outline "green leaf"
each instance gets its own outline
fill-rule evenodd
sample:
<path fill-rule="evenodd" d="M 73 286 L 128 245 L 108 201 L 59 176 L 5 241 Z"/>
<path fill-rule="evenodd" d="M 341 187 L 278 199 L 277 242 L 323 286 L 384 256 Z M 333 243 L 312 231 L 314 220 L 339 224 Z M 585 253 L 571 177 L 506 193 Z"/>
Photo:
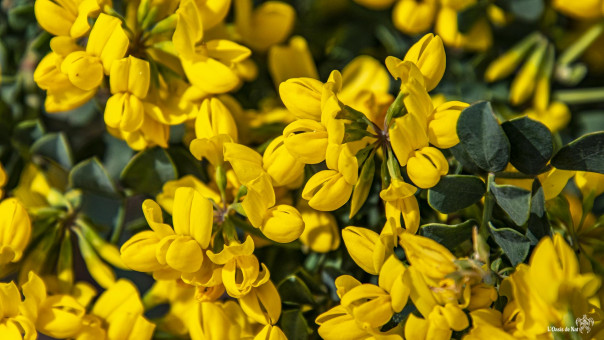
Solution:
<path fill-rule="evenodd" d="M 527 117 L 517 118 L 506 122 L 501 125 L 507 136 L 510 143 L 510 162 L 520 171 L 526 174 L 536 175 L 540 173 L 549 161 L 553 153 L 553 143 L 550 130 L 544 125 Z"/>
<path fill-rule="evenodd" d="M 280 320 L 281 328 L 289 340 L 303 340 L 308 339 L 308 336 L 311 332 L 307 322 L 302 313 L 300 309 L 296 309 L 290 310 L 283 311 L 282 315 Z"/>
<path fill-rule="evenodd" d="M 153 196 L 160 192 L 164 183 L 177 178 L 177 173 L 176 168 L 167 152 L 159 147 L 143 151 L 134 156 L 121 173 L 120 178 L 125 187 L 130 188 L 139 193 L 145 193 Z"/>
<path fill-rule="evenodd" d="M 509 10 L 519 19 L 523 21 L 534 21 L 538 20 L 543 12 L 544 8 L 544 0 L 509 0 Z"/>
<path fill-rule="evenodd" d="M 374 157 L 369 157 L 371 158 L 367 159 L 362 168 L 353 192 L 351 202 L 351 209 L 349 217 L 350 218 L 354 217 L 359 210 L 363 205 L 368 197 L 371 186 L 372 185 L 375 171 L 375 166 Z"/>
<path fill-rule="evenodd" d="M 90 191 L 96 193 L 116 197 L 114 196 L 119 196 L 118 192 L 108 173 L 96 157 L 93 157 L 78 164 L 72 169 L 69 175 L 69 182 L 71 187 Z"/>
<path fill-rule="evenodd" d="M 515 266 L 524 261 L 528 254 L 530 247 L 530 240 L 525 236 L 513 229 L 509 228 L 502 228 L 496 229 L 490 222 L 489 224 L 490 230 L 494 240 L 501 248 L 505 254 L 510 260 L 513 266 Z"/>
<path fill-rule="evenodd" d="M 546 236 L 551 236 L 551 227 L 546 214 L 545 205 L 545 198 L 543 189 L 538 179 L 533 182 L 530 212 L 528 223 L 527 236 L 531 241 L 531 245 L 536 245 L 540 239 Z"/>
<path fill-rule="evenodd" d="M 529 215 L 531 196 L 531 192 L 525 189 L 511 185 L 501 185 L 493 184 L 490 188 L 498 205 L 508 214 L 514 223 L 520 226 L 527 222 Z"/>
<path fill-rule="evenodd" d="M 556 168 L 565 170 L 586 171 L 595 172 L 604 174 L 604 132 L 598 132 L 585 135 L 577 139 L 560 149 L 554 156 L 551 163 Z"/>
<path fill-rule="evenodd" d="M 461 243 L 467 240 L 470 240 L 472 236 L 472 228 L 478 225 L 475 220 L 469 220 L 460 224 L 452 225 L 433 223 L 422 225 L 419 230 L 419 234 L 429 238 L 443 245 L 449 249 L 452 250 Z"/>
<path fill-rule="evenodd" d="M 485 171 L 495 172 L 503 170 L 508 163 L 510 155 L 510 145 L 503 130 L 496 120 L 490 103 L 484 101 L 472 105 L 462 111 L 457 123 L 457 131 L 461 145 L 472 160 L 476 164 Z"/>
<path fill-rule="evenodd" d="M 441 178 L 438 184 L 428 191 L 428 201 L 431 207 L 442 213 L 451 213 L 467 207 L 473 204 L 482 198 L 486 190 L 484 182 L 478 176 L 460 175 L 448 175 Z"/>
<path fill-rule="evenodd" d="M 62 133 L 51 133 L 45 135 L 37 140 L 32 146 L 31 149 L 32 154 L 39 155 L 54 161 L 65 169 L 70 169 L 73 164 L 73 158 L 71 149 L 64 134 Z"/>
<path fill-rule="evenodd" d="M 314 304 L 314 299 L 312 293 L 303 280 L 294 275 L 289 275 L 278 284 L 278 290 L 281 297 L 283 303 L 288 303 L 297 305 L 302 304 Z"/>
<path fill-rule="evenodd" d="M 37 119 L 35 120 L 28 120 L 18 123 L 13 132 L 12 137 L 14 142 L 21 147 L 28 147 L 32 145 L 36 140 L 43 136 L 45 131 L 40 121 Z"/>

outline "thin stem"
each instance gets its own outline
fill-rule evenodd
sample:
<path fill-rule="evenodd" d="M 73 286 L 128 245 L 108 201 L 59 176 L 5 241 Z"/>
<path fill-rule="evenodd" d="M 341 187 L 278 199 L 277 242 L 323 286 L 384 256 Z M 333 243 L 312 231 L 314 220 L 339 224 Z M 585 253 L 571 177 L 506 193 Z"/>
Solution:
<path fill-rule="evenodd" d="M 495 173 L 489 173 L 487 180 L 487 185 L 485 197 L 484 204 L 482 219 L 479 232 L 485 241 L 487 240 L 489 233 L 488 228 L 488 224 L 491 219 L 494 203 L 494 197 L 491 191 L 491 186 L 494 182 L 495 178 Z"/>
<path fill-rule="evenodd" d="M 579 56 L 583 54 L 586 49 L 604 32 L 604 21 L 600 21 L 585 31 L 581 37 L 568 47 L 560 57 L 558 61 L 558 66 L 563 67 L 571 63 L 576 60 Z"/>
<path fill-rule="evenodd" d="M 591 103 L 604 102 L 604 87 L 598 87 L 596 88 L 562 90 L 555 91 L 553 95 L 554 100 L 558 100 L 568 104 L 576 104 Z"/>

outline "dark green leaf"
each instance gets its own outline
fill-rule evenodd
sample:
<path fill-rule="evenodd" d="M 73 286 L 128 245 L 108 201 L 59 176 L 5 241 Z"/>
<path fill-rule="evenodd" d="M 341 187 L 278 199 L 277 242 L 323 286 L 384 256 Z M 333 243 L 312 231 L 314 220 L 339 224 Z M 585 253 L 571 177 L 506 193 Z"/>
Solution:
<path fill-rule="evenodd" d="M 527 117 L 520 118 L 508 121 L 501 125 L 506 134 L 510 143 L 510 162 L 520 171 L 527 174 L 539 174 L 549 161 L 553 153 L 553 144 L 550 130 L 544 125 Z"/>
<path fill-rule="evenodd" d="M 543 0 L 509 0 L 509 8 L 512 13 L 519 19 L 523 21 L 535 21 L 539 19 L 544 9 L 544 4 Z"/>
<path fill-rule="evenodd" d="M 604 132 L 598 132 L 585 135 L 577 139 L 560 149 L 554 156 L 551 163 L 556 168 L 565 170 L 586 171 L 595 172 L 604 174 Z"/>
<path fill-rule="evenodd" d="M 44 129 L 40 121 L 36 119 L 37 120 L 28 120 L 20 122 L 15 128 L 13 132 L 12 137 L 15 143 L 21 147 L 29 147 L 38 139 L 45 133 Z"/>
<path fill-rule="evenodd" d="M 137 192 L 155 195 L 160 192 L 164 183 L 170 180 L 175 180 L 177 176 L 176 168 L 167 152 L 159 147 L 143 151 L 134 156 L 124 169 L 121 174 L 120 178 L 125 187 L 132 189 Z"/>
<path fill-rule="evenodd" d="M 539 180 L 535 179 L 533 183 L 530 212 L 528 223 L 527 237 L 531 240 L 531 245 L 536 245 L 541 238 L 551 235 L 551 228 L 545 210 L 545 199 L 544 192 Z"/>
<path fill-rule="evenodd" d="M 511 185 L 501 185 L 493 184 L 490 188 L 498 205 L 503 209 L 518 226 L 523 225 L 528 220 L 529 214 L 531 196 L 531 192 L 525 189 Z"/>
<path fill-rule="evenodd" d="M 503 251 L 510 260 L 513 266 L 523 262 L 528 254 L 530 246 L 530 240 L 525 236 L 513 229 L 509 228 L 500 228 L 496 230 L 491 223 L 489 223 L 491 234 L 495 242 L 501 247 Z"/>
<path fill-rule="evenodd" d="M 452 250 L 461 243 L 467 240 L 470 240 L 472 236 L 472 227 L 477 226 L 477 222 L 473 220 L 469 220 L 464 223 L 453 225 L 434 223 L 426 224 L 420 227 L 419 231 L 420 235 L 427 237 L 439 243 Z"/>
<path fill-rule="evenodd" d="M 100 194 L 111 196 L 119 196 L 118 192 L 114 184 L 106 170 L 96 157 L 78 163 L 70 172 L 69 177 L 70 186 L 74 188 L 78 188 Z"/>
<path fill-rule="evenodd" d="M 508 163 L 510 154 L 510 145 L 501 127 L 498 123 L 489 102 L 479 102 L 463 110 L 457 122 L 457 130 L 461 145 L 473 162 L 486 171 L 496 172 L 504 169 Z"/>
<path fill-rule="evenodd" d="M 438 184 L 428 191 L 428 201 L 430 206 L 442 213 L 451 213 L 467 207 L 478 201 L 484 195 L 486 188 L 484 183 L 478 176 L 460 175 L 448 175 L 441 178 Z"/>
<path fill-rule="evenodd" d="M 71 168 L 73 164 L 73 159 L 71 149 L 63 133 L 51 133 L 40 138 L 32 145 L 31 150 L 32 154 L 39 155 L 54 161 L 66 170 Z"/>
<path fill-rule="evenodd" d="M 306 320 L 302 314 L 301 310 L 297 309 L 293 310 L 287 310 L 282 313 L 280 322 L 281 328 L 288 339 L 293 340 L 303 340 L 308 339 L 308 336 L 311 332 Z"/>
<path fill-rule="evenodd" d="M 289 275 L 279 283 L 278 288 L 279 294 L 283 302 L 283 303 L 298 304 L 314 304 L 314 299 L 312 294 L 307 286 L 301 279 L 294 275 Z"/>

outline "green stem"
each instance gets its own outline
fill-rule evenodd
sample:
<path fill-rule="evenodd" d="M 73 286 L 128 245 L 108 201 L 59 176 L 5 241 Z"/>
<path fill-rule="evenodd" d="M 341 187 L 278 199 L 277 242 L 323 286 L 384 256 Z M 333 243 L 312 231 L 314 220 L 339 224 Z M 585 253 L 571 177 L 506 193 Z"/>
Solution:
<path fill-rule="evenodd" d="M 110 242 L 113 244 L 117 244 L 123 232 L 124 227 L 125 223 L 124 224 L 125 216 L 125 207 L 126 203 L 124 199 L 118 211 L 117 219 L 115 228 L 113 230 L 110 238 Z"/>
<path fill-rule="evenodd" d="M 583 54 L 586 49 L 604 32 L 604 21 L 600 21 L 585 31 L 581 37 L 568 47 L 560 57 L 558 61 L 558 66 L 563 67 L 571 63 L 576 60 L 579 56 Z"/>
<path fill-rule="evenodd" d="M 486 242 L 489 234 L 488 224 L 491 218 L 494 204 L 494 197 L 490 190 L 491 186 L 494 182 L 495 178 L 495 173 L 489 173 L 487 180 L 487 186 L 486 190 L 485 197 L 483 212 L 479 233 L 483 238 Z"/>
<path fill-rule="evenodd" d="M 394 115 L 400 112 L 405 108 L 404 105 L 403 100 L 405 96 L 403 92 L 401 90 L 393 102 L 389 107 L 386 114 L 384 125 L 384 131 L 388 131 L 388 128 L 392 119 Z"/>
<path fill-rule="evenodd" d="M 604 87 L 598 87 L 596 88 L 562 90 L 555 91 L 553 95 L 554 100 L 562 101 L 567 104 L 574 104 L 593 103 L 604 102 Z"/>

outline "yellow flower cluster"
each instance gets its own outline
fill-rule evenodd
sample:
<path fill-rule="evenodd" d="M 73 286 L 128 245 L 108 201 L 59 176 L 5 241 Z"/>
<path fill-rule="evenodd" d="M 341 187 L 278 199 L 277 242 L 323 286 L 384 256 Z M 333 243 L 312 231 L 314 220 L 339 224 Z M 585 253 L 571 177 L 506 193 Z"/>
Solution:
<path fill-rule="evenodd" d="M 44 93 L 44 109 L 40 121 L 29 121 L 31 112 L 6 113 L 0 97 L 0 129 L 10 143 L 0 149 L 0 230 L 0 340 L 36 339 L 40 335 L 60 339 L 162 339 L 166 338 L 282 340 L 292 336 L 302 338 L 415 340 L 554 339 L 587 318 L 592 321 L 586 339 L 604 339 L 604 318 L 602 196 L 604 192 L 603 133 L 595 133 L 562 147 L 573 106 L 551 91 L 556 80 L 571 86 L 585 75 L 585 66 L 573 62 L 604 30 L 604 0 L 555 0 L 548 4 L 470 0 L 255 1 L 251 0 L 35 0 L 32 8 L 43 35 L 29 50 L 35 50 L 46 35 L 50 42 L 30 77 Z M 78 143 L 82 137 L 53 133 L 61 112 L 76 111 L 93 102 L 98 105 L 102 151 Z M 371 38 L 348 51 L 349 30 L 331 32 L 333 11 L 377 17 Z M 497 44 L 498 31 L 523 13 L 547 6 L 537 31 L 509 44 Z M 578 42 L 559 41 L 549 28 L 561 13 L 580 20 L 598 20 Z M 467 83 L 494 103 L 468 104 Z M 480 81 L 463 82 L 469 67 L 478 69 Z M 321 47 L 309 38 L 324 27 L 326 36 Z M 319 18 L 307 17 L 316 8 L 326 12 Z M 378 52 L 367 46 L 377 41 L 382 45 Z M 49 120 L 50 134 L 41 125 Z"/>

